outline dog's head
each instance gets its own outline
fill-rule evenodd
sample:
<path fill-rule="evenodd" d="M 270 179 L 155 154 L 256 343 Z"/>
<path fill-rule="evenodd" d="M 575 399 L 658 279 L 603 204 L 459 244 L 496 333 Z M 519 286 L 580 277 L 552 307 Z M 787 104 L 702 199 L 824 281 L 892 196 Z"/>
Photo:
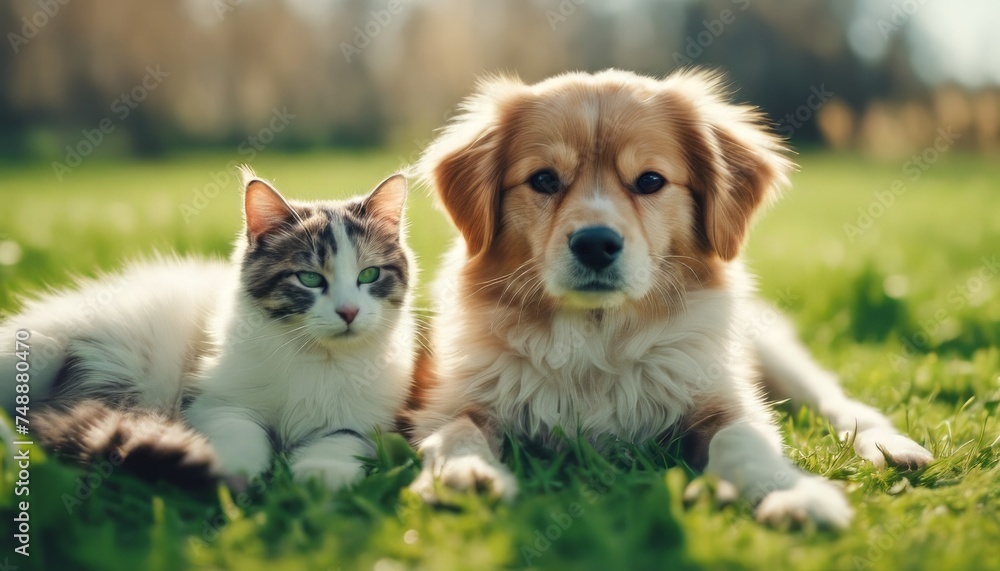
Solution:
<path fill-rule="evenodd" d="M 429 148 L 418 165 L 466 242 L 469 263 L 483 278 L 536 281 L 531 287 L 514 288 L 564 307 L 605 308 L 654 296 L 668 298 L 692 280 L 703 283 L 716 279 L 719 267 L 739 254 L 754 212 L 773 195 L 791 167 L 780 141 L 762 126 L 762 116 L 751 108 L 729 104 L 718 76 L 702 72 L 681 72 L 660 80 L 614 70 L 597 74 L 571 73 L 530 86 L 507 78 L 487 79 L 464 105 L 462 113 Z"/>

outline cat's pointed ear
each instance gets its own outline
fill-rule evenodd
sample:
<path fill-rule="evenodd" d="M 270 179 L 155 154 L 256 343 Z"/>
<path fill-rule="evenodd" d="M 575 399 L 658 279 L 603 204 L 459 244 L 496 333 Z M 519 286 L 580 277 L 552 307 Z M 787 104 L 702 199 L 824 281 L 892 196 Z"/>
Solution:
<path fill-rule="evenodd" d="M 270 232 L 293 218 L 295 214 L 292 208 L 278 191 L 266 181 L 256 176 L 254 172 L 248 166 L 242 165 L 240 170 L 244 188 L 244 212 L 247 232 L 249 237 L 256 238 Z"/>
<path fill-rule="evenodd" d="M 408 190 L 407 178 L 402 174 L 394 174 L 382 182 L 364 198 L 361 208 L 369 217 L 388 222 L 396 227 L 400 226 Z"/>

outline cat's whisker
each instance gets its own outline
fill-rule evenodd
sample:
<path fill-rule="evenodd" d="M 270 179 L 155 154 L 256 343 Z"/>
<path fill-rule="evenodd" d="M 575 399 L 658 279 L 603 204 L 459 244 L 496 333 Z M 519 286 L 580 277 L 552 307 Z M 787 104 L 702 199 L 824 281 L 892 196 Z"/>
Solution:
<path fill-rule="evenodd" d="M 308 335 L 310 335 L 310 331 L 303 331 L 303 332 L 291 338 L 281 345 L 274 350 L 263 362 L 267 362 L 286 346 L 293 342 L 298 340 Z M 296 353 L 292 351 L 292 355 L 295 355 Z"/>
<path fill-rule="evenodd" d="M 249 338 L 238 338 L 242 342 L 246 342 L 264 340 L 268 340 L 272 339 L 276 337 L 280 337 L 288 334 L 302 329 L 309 326 L 305 324 L 290 330 L 276 332 L 276 333 Z"/>

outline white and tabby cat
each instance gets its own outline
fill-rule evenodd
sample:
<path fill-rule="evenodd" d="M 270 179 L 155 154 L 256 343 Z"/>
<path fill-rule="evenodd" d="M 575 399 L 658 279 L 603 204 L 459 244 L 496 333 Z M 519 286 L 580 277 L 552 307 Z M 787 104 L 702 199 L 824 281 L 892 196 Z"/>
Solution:
<path fill-rule="evenodd" d="M 402 175 L 391 176 L 365 197 L 342 202 L 288 202 L 272 186 L 244 169 L 245 225 L 230 263 L 188 259 L 164 259 L 134 264 L 121 274 L 80 282 L 74 291 L 56 292 L 29 303 L 0 328 L 9 340 L 17 329 L 29 329 L 32 354 L 40 356 L 32 365 L 31 398 L 35 411 L 43 400 L 55 406 L 32 422 L 33 432 L 56 450 L 85 461 L 110 452 L 148 464 L 158 457 L 185 477 L 211 474 L 252 477 L 268 469 L 275 451 L 287 453 L 296 478 L 318 477 L 331 487 L 341 487 L 363 473 L 356 456 L 372 454 L 371 431 L 392 429 L 409 390 L 414 352 L 415 322 L 410 310 L 414 269 L 402 222 L 407 183 Z M 9 412 L 15 406 L 14 356 L 6 347 L 0 357 L 3 403 Z M 180 416 L 199 434 L 193 434 L 175 419 Z M 206 437 L 215 457 L 203 448 Z"/>

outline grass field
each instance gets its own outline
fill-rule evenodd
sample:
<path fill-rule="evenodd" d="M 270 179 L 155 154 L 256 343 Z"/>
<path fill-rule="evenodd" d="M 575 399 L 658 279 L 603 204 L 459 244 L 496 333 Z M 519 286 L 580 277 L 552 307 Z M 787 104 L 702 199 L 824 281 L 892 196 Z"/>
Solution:
<path fill-rule="evenodd" d="M 1000 562 L 1000 426 L 996 415 L 1000 392 L 1000 160 L 953 154 L 917 173 L 903 164 L 873 164 L 851 156 L 803 155 L 792 191 L 758 224 L 746 257 L 760 277 L 760 292 L 794 316 L 804 339 L 824 364 L 841 375 L 851 395 L 880 408 L 939 460 L 916 474 L 874 470 L 831 434 L 824 421 L 806 410 L 781 410 L 790 455 L 799 465 L 843 482 L 857 513 L 854 525 L 846 532 L 768 530 L 755 523 L 745 504 L 718 509 L 706 494 L 685 505 L 681 493 L 694 476 L 655 448 L 622 449 L 604 458 L 579 445 L 556 457 L 511 445 L 510 457 L 524 492 L 513 505 L 497 505 L 476 496 L 459 496 L 448 510 L 424 507 L 404 489 L 419 465 L 398 437 L 386 436 L 368 478 L 351 491 L 338 493 L 292 484 L 281 464 L 263 489 L 242 497 L 223 489 L 207 497 L 192 497 L 166 485 L 154 486 L 99 469 L 88 473 L 46 459 L 35 449 L 30 474 L 31 559 L 13 554 L 12 533 L 0 538 L 2 569 L 235 569 L 239 570 L 556 569 L 984 569 Z M 58 182 L 49 166 L 0 165 L 0 313 L 16 311 L 17 295 L 66 283 L 71 273 L 88 275 L 156 250 L 224 255 L 240 223 L 239 194 L 223 155 L 150 162 L 85 164 Z M 260 156 L 253 166 L 291 197 L 337 197 L 365 191 L 405 159 L 390 153 L 326 154 Z M 452 231 L 420 191 L 411 195 L 412 240 L 428 283 Z M 3 451 L 0 514 L 5 531 L 14 515 L 16 471 L 10 450 Z"/>

